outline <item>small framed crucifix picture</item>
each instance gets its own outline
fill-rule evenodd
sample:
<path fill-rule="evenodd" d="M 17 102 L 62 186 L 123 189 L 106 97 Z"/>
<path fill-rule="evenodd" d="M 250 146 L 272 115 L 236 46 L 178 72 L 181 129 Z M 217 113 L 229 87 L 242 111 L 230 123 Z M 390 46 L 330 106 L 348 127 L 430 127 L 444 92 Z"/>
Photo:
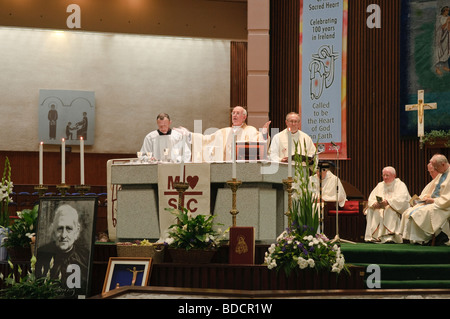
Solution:
<path fill-rule="evenodd" d="M 151 271 L 152 262 L 152 258 L 144 257 L 110 257 L 106 274 L 102 292 L 105 293 L 117 288 L 125 286 L 146 286 L 148 283 Z"/>

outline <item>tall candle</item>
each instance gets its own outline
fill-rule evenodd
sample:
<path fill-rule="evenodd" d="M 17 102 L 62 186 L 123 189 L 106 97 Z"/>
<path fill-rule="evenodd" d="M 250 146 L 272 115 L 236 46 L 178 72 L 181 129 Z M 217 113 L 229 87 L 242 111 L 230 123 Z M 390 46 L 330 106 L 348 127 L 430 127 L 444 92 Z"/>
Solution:
<path fill-rule="evenodd" d="M 181 156 L 180 174 L 180 182 L 183 182 L 184 178 L 184 155 L 185 149 L 184 151 L 185 143 L 185 139 L 183 135 L 182 139 Z"/>
<path fill-rule="evenodd" d="M 61 151 L 61 184 L 65 184 L 65 140 L 66 139 L 62 138 Z"/>
<path fill-rule="evenodd" d="M 39 185 L 43 185 L 43 142 L 40 142 L 39 149 Z"/>
<path fill-rule="evenodd" d="M 236 179 L 236 136 L 233 132 L 233 137 L 232 150 L 231 155 L 232 153 L 232 179 Z"/>
<path fill-rule="evenodd" d="M 80 140 L 80 184 L 83 185 L 85 184 L 85 181 L 84 176 L 85 178 L 84 169 L 84 139 L 81 135 Z"/>
<path fill-rule="evenodd" d="M 292 176 L 292 134 L 290 129 L 288 129 L 288 178 L 291 178 Z"/>

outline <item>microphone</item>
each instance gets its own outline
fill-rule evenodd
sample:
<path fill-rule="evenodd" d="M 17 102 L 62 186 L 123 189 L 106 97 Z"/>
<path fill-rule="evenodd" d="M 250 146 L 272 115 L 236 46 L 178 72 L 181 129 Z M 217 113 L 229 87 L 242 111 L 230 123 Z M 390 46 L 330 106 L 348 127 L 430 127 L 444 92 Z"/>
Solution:
<path fill-rule="evenodd" d="M 331 141 L 332 146 L 337 147 L 337 144 L 335 142 Z"/>

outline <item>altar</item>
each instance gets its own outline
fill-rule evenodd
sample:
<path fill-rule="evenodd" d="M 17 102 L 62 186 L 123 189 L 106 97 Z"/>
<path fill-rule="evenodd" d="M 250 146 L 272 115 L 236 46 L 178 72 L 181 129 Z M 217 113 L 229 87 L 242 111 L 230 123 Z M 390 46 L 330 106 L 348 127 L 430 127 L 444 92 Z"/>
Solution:
<path fill-rule="evenodd" d="M 109 160 L 107 165 L 108 183 L 108 227 L 109 235 L 112 240 L 121 241 L 139 239 L 148 239 L 157 240 L 161 238 L 160 224 L 161 200 L 159 188 L 163 187 L 160 179 L 161 171 L 168 165 L 180 165 L 178 164 L 158 164 L 140 163 L 132 159 L 117 160 Z M 236 176 L 242 183 L 237 192 L 237 226 L 251 226 L 255 228 L 255 240 L 274 240 L 287 226 L 287 218 L 285 214 L 288 208 L 288 196 L 282 181 L 287 178 L 288 170 L 287 163 L 256 162 L 236 162 Z M 223 224 L 222 229 L 226 229 L 232 225 L 232 216 L 229 212 L 232 208 L 232 192 L 226 181 L 231 180 L 233 163 L 227 161 L 222 163 L 185 163 L 185 172 L 197 167 L 207 171 L 209 180 L 209 206 L 206 210 L 215 216 L 215 222 Z M 177 203 L 177 197 L 175 192 L 166 192 L 173 196 L 167 203 L 174 208 Z M 184 204 L 190 210 L 197 209 L 197 201 L 190 201 L 186 200 Z M 169 178 L 169 183 L 179 180 L 179 176 Z M 190 192 L 201 196 L 202 191 Z M 179 175 L 184 176 L 182 171 Z"/>

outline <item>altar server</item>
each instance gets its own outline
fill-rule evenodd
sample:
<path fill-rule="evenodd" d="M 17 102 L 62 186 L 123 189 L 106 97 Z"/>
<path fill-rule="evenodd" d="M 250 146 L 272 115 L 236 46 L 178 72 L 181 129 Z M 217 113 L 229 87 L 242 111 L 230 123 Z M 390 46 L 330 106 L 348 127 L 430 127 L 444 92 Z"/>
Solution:
<path fill-rule="evenodd" d="M 400 231 L 401 215 L 409 206 L 410 195 L 407 186 L 398 178 L 396 178 L 396 172 L 393 167 L 389 166 L 382 169 L 382 175 L 383 181 L 377 184 L 369 196 L 368 203 L 368 209 L 364 212 L 367 222 L 365 236 L 365 241 L 383 243 L 390 242 L 401 243 L 403 238 L 399 235 Z"/>
<path fill-rule="evenodd" d="M 150 157 L 159 161 L 170 162 L 181 162 L 181 157 L 183 153 L 184 162 L 190 162 L 191 156 L 191 151 L 187 139 L 183 138 L 183 134 L 176 130 L 171 128 L 171 122 L 169 115 L 165 113 L 159 113 L 156 119 L 158 129 L 151 132 L 145 137 L 140 151 L 142 155 Z"/>
<path fill-rule="evenodd" d="M 316 152 L 316 148 L 310 136 L 300 130 L 299 131 L 300 120 L 300 116 L 296 112 L 292 112 L 287 114 L 285 122 L 287 128 L 273 137 L 271 143 L 269 152 L 270 154 L 269 156 L 272 161 L 279 162 L 288 162 L 288 148 L 289 130 L 292 135 L 292 145 L 291 154 L 295 154 L 295 142 L 299 144 L 297 152 L 301 155 L 305 155 L 309 157 L 314 157 Z"/>
<path fill-rule="evenodd" d="M 322 201 L 331 202 L 336 202 L 336 194 L 338 191 L 338 202 L 340 207 L 344 207 L 346 200 L 346 193 L 344 188 L 339 178 L 335 175 L 328 169 L 324 168 L 316 171 L 318 172 L 310 177 L 310 190 L 319 196 L 320 193 Z M 322 187 L 322 191 L 320 191 L 320 182 Z M 323 174 L 320 178 L 319 174 Z M 318 179 L 321 178 L 321 180 Z"/>
<path fill-rule="evenodd" d="M 402 234 L 403 238 L 415 243 L 421 243 L 425 244 L 431 240 L 433 235 L 446 238 L 443 242 L 449 245 L 448 239 L 450 236 L 450 232 L 448 219 L 450 218 L 450 166 L 447 159 L 444 155 L 436 154 L 431 158 L 430 162 L 439 174 L 431 183 L 431 187 L 428 187 L 428 193 L 423 196 L 423 202 L 412 207 L 403 213 L 402 218 Z"/>

